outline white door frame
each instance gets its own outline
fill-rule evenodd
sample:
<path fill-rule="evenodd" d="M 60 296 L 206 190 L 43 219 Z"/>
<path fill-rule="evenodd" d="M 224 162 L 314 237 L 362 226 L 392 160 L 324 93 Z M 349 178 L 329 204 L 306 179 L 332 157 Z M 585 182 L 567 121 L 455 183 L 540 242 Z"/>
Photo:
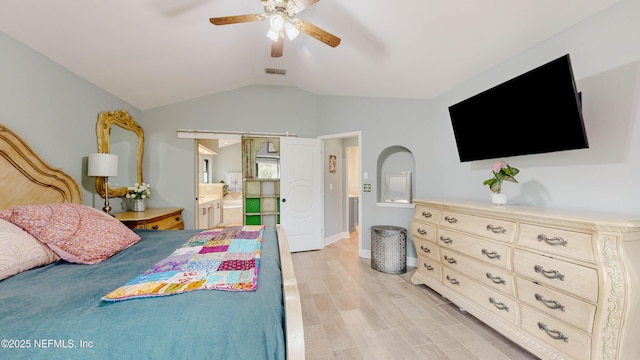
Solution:
<path fill-rule="evenodd" d="M 236 140 L 241 140 L 241 135 L 222 132 L 217 133 L 211 132 L 210 133 L 204 132 L 199 133 L 195 132 L 187 132 L 178 130 L 178 138 L 191 139 L 193 140 L 194 164 L 194 172 L 195 170 L 194 181 L 194 221 L 195 229 L 197 229 L 199 225 L 199 219 L 198 221 L 199 213 L 199 173 L 200 157 L 198 144 L 200 139 L 210 139 L 227 140 L 231 139 Z"/>
<path fill-rule="evenodd" d="M 358 224 L 362 224 L 362 202 L 363 204 L 362 197 L 362 131 L 352 131 L 354 132 L 349 132 L 334 134 L 319 136 L 318 138 L 323 142 L 321 147 L 322 149 L 322 159 L 326 158 L 324 151 L 324 140 L 332 140 L 357 137 L 358 149 L 358 161 L 360 170 L 358 174 L 358 178 L 360 186 L 358 192 L 359 201 L 358 202 Z M 358 231 L 358 253 L 362 254 L 362 235 L 363 231 Z M 329 169 L 325 169 L 326 161 L 321 161 L 323 167 L 322 174 L 326 173 Z M 348 196 L 345 200 L 345 208 L 348 209 Z M 325 228 L 324 223 L 325 219 L 323 210 L 322 219 L 323 228 Z M 322 176 L 322 187 L 324 190 L 324 176 Z M 324 193 L 322 199 L 322 207 L 324 210 Z"/>

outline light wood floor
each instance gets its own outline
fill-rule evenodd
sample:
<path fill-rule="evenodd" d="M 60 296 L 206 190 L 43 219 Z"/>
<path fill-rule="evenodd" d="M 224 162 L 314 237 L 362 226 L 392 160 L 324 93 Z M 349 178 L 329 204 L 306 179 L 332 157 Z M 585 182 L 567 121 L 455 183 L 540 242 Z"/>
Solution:
<path fill-rule="evenodd" d="M 294 265 L 301 292 L 307 359 L 492 359 L 537 359 L 467 313 L 460 312 L 458 308 L 424 285 L 415 286 L 410 283 L 410 277 L 415 268 L 409 268 L 407 274 L 397 275 L 387 274 L 371 269 L 370 260 L 358 258 L 357 234 L 353 232 L 350 238 L 341 240 L 320 250 L 293 254 Z"/>

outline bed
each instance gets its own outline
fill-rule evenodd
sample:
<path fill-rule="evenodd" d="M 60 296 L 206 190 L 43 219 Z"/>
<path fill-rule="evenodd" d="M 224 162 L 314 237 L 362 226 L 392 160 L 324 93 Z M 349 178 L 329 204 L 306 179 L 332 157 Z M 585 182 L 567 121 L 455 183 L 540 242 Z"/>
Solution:
<path fill-rule="evenodd" d="M 95 264 L 80 264 L 48 257 L 45 265 L 20 270 L 0 282 L 0 358 L 20 359 L 125 358 L 195 358 L 228 359 L 304 359 L 304 340 L 299 293 L 285 234 L 282 228 L 264 230 L 260 254 L 258 284 L 256 291 L 227 291 L 211 290 L 193 291 L 175 295 L 110 302 L 102 300 L 104 296 L 128 282 L 167 256 L 201 231 L 199 230 L 162 231 L 138 230 L 134 232 L 140 239 Z M 45 204 L 81 204 L 81 193 L 75 180 L 63 171 L 49 167 L 19 136 L 0 124 L 0 210 L 30 208 Z M 0 268 L 5 260 L 0 253 Z"/>

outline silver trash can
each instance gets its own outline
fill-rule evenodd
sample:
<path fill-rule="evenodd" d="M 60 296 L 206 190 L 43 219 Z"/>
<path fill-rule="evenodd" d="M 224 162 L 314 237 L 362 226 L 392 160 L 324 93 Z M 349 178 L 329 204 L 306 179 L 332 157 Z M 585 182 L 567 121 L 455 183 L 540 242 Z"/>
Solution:
<path fill-rule="evenodd" d="M 406 272 L 406 247 L 407 231 L 405 228 L 394 226 L 381 225 L 371 227 L 371 267 L 378 271 L 393 274 L 400 274 Z"/>

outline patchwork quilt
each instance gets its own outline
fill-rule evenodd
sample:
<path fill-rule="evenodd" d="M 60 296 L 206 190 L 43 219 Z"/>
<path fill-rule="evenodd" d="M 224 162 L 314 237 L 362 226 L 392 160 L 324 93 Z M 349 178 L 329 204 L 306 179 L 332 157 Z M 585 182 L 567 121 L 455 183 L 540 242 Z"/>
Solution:
<path fill-rule="evenodd" d="M 199 290 L 255 291 L 257 287 L 261 248 L 264 231 L 264 226 L 237 226 L 232 227 L 202 231 L 191 238 L 182 246 L 175 250 L 172 254 L 129 282 L 104 296 L 101 300 L 108 301 L 118 301 L 136 298 L 164 296 Z"/>

